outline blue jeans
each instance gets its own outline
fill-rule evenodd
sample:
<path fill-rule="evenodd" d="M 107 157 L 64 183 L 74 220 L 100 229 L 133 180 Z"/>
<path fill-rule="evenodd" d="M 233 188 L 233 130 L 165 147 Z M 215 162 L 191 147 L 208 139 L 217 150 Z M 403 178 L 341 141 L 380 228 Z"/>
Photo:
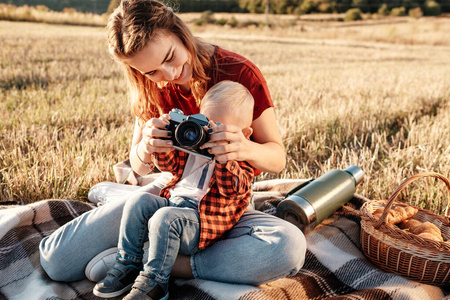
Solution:
<path fill-rule="evenodd" d="M 120 228 L 118 248 L 118 253 L 121 258 L 128 261 L 139 263 L 143 260 L 143 247 L 145 242 L 149 240 L 149 246 L 148 261 L 144 263 L 144 270 L 154 276 L 158 282 L 167 283 L 173 266 L 178 253 L 185 255 L 192 255 L 198 251 L 198 245 L 200 229 L 200 224 L 199 215 L 197 211 L 197 203 L 189 198 L 177 197 L 166 199 L 155 196 L 151 197 L 141 197 L 133 198 L 126 202 L 122 216 Z M 158 208 L 157 202 L 171 206 Z"/>
<path fill-rule="evenodd" d="M 236 225 L 225 235 L 224 239 L 203 250 L 191 255 L 191 267 L 195 278 L 223 282 L 257 285 L 290 275 L 296 274 L 304 264 L 306 248 L 306 242 L 304 236 L 300 230 L 290 223 L 274 216 L 253 210 L 247 210 Z M 96 255 L 102 251 L 117 246 L 119 234 L 121 216 L 126 202 L 139 198 L 146 198 L 157 208 L 168 206 L 166 200 L 159 200 L 154 195 L 139 192 L 120 200 L 114 201 L 85 213 L 64 225 L 42 240 L 40 246 L 41 265 L 51 279 L 58 281 L 75 281 L 85 279 L 84 270 L 89 261 Z"/>

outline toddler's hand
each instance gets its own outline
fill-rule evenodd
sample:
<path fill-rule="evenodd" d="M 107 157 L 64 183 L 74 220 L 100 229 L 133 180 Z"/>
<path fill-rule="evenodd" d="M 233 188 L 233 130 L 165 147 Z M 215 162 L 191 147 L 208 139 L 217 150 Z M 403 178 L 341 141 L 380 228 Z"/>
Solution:
<path fill-rule="evenodd" d="M 199 148 L 203 149 L 208 148 L 208 152 L 215 155 L 215 160 L 221 163 L 225 163 L 231 160 L 242 161 L 247 160 L 246 154 L 249 150 L 249 140 L 246 139 L 242 131 L 238 126 L 221 124 L 217 124 L 210 120 L 208 132 L 210 133 L 210 140 Z"/>

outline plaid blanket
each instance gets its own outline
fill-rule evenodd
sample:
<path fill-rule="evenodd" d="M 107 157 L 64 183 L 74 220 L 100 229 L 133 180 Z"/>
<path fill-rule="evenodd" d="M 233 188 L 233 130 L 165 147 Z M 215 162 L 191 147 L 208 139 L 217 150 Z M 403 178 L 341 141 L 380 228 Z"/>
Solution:
<path fill-rule="evenodd" d="M 359 232 L 359 218 L 355 212 L 361 204 L 362 197 L 355 196 L 351 203 L 334 214 L 306 236 L 308 245 L 306 261 L 304 267 L 295 275 L 259 286 L 237 285 L 201 280 L 193 280 L 171 279 L 169 293 L 172 299 L 275 299 L 394 299 L 441 299 L 450 293 L 437 287 L 417 283 L 393 274 L 380 271 L 366 259 L 360 249 Z M 45 200 L 33 204 L 0 210 L 0 299 L 98 299 L 91 293 L 95 283 L 86 280 L 68 283 L 51 281 L 41 267 L 39 261 L 38 245 L 41 239 L 50 234 L 60 226 L 94 207 L 90 204 L 77 201 L 63 200 Z M 272 213 L 282 194 L 278 183 L 274 185 L 270 182 L 256 186 L 257 209 Z"/>

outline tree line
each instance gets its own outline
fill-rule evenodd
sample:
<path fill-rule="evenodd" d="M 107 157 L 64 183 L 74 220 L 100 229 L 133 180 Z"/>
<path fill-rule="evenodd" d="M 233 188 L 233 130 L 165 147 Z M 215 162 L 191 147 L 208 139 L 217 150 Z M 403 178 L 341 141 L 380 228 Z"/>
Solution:
<path fill-rule="evenodd" d="M 266 10 L 267 1 L 269 1 L 269 9 L 272 13 L 281 14 L 297 14 L 320 13 L 344 13 L 351 9 L 358 9 L 364 13 L 377 13 L 381 10 L 390 10 L 397 8 L 404 8 L 406 12 L 412 9 L 420 8 L 426 15 L 428 11 L 433 14 L 444 12 L 450 12 L 450 0 L 363 0 L 237 0 L 241 9 L 245 9 L 249 12 L 256 13 L 262 13 Z"/>
<path fill-rule="evenodd" d="M 97 14 L 101 14 L 106 13 L 111 0 L 0 0 L 0 3 L 13 4 L 11 5 L 20 6 L 26 5 L 31 6 L 37 6 L 41 5 L 45 6 L 51 10 L 56 11 L 62 11 L 68 8 L 72 8 L 80 12 L 88 12 Z"/>
<path fill-rule="evenodd" d="M 376 13 L 381 9 L 386 10 L 390 10 L 398 8 L 403 8 L 407 12 L 412 9 L 420 8 L 425 14 L 434 15 L 441 13 L 450 12 L 450 0 L 171 0 L 162 2 L 168 3 L 179 12 L 202 12 L 207 10 L 215 12 L 265 13 L 267 8 L 270 13 L 279 14 L 297 14 L 320 13 L 343 13 L 351 9 L 357 8 L 364 13 Z M 70 7 L 82 12 L 89 12 L 101 14 L 112 11 L 118 4 L 120 0 L 0 0 L 0 3 L 4 3 L 13 4 L 17 6 L 26 5 L 34 6 L 41 5 L 47 6 L 50 10 L 60 11 Z"/>

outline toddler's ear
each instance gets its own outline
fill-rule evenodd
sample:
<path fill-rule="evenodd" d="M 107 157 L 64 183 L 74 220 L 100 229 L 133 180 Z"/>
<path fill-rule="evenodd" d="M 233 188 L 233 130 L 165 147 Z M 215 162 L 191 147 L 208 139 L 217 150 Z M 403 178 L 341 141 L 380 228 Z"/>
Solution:
<path fill-rule="evenodd" d="M 243 129 L 242 130 L 242 131 L 244 135 L 247 139 L 249 139 L 253 132 L 253 129 L 251 127 L 247 127 Z"/>

